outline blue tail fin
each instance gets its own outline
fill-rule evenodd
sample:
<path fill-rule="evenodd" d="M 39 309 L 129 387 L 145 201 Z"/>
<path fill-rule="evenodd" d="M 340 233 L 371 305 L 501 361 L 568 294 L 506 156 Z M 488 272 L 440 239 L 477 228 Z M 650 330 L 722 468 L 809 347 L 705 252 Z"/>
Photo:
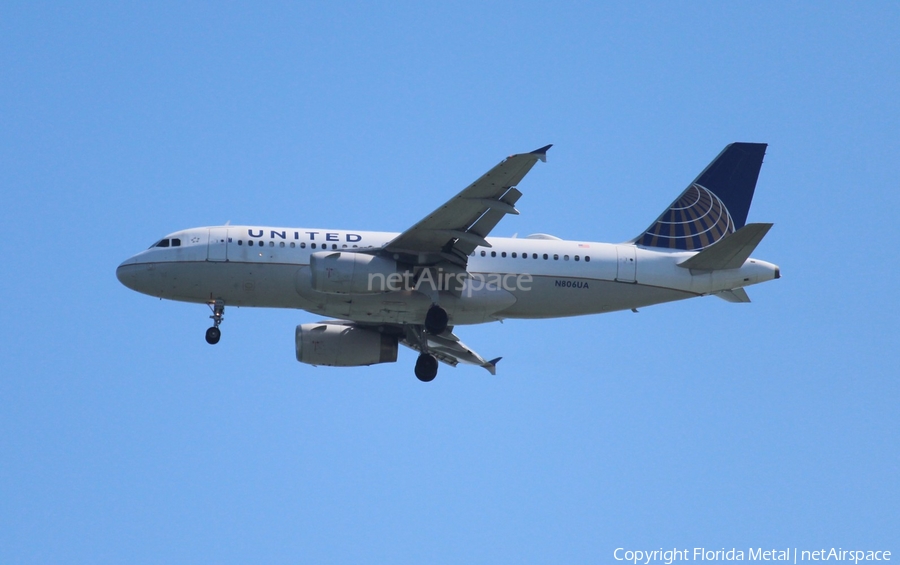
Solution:
<path fill-rule="evenodd" d="M 745 225 L 767 144 L 738 142 L 728 145 L 672 204 L 643 234 L 634 240 L 636 244 L 651 247 L 694 251 L 706 248 Z"/>

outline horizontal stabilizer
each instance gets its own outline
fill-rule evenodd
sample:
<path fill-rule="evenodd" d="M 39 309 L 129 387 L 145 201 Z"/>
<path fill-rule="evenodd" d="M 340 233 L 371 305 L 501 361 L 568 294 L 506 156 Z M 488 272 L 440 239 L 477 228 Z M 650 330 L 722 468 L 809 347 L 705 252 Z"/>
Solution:
<path fill-rule="evenodd" d="M 679 264 L 680 267 L 696 270 L 714 271 L 740 268 L 774 224 L 769 223 L 747 224 L 747 225 Z"/>
<path fill-rule="evenodd" d="M 743 288 L 736 288 L 730 290 L 714 293 L 714 295 L 728 302 L 735 303 L 747 303 L 751 302 L 749 296 Z"/>

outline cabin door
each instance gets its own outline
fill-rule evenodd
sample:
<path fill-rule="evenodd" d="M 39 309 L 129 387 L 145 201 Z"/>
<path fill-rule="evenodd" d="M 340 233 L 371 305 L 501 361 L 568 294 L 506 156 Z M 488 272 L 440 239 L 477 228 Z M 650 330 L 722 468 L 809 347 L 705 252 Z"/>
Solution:
<path fill-rule="evenodd" d="M 620 245 L 616 247 L 618 262 L 616 280 L 620 282 L 636 283 L 636 247 L 632 245 Z"/>
<path fill-rule="evenodd" d="M 209 228 L 208 253 L 208 261 L 227 261 L 227 228 L 223 227 Z"/>

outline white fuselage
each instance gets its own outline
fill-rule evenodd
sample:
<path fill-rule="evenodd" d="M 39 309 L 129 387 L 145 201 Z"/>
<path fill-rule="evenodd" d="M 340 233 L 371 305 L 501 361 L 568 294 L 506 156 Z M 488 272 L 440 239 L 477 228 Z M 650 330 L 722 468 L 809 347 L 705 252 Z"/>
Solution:
<path fill-rule="evenodd" d="M 730 290 L 778 278 L 778 268 L 770 263 L 749 258 L 739 269 L 696 271 L 677 266 L 695 252 L 668 251 L 629 244 L 612 244 L 542 238 L 488 238 L 491 248 L 478 248 L 468 259 L 467 272 L 481 277 L 484 284 L 471 285 L 461 292 L 429 292 L 412 288 L 360 294 L 320 292 L 312 288 L 310 266 L 312 253 L 382 247 L 396 237 L 397 233 L 247 226 L 222 226 L 187 229 L 167 236 L 169 247 L 152 247 L 123 262 L 117 270 L 118 279 L 129 288 L 156 297 L 196 303 L 210 303 L 220 300 L 231 306 L 298 308 L 321 315 L 365 323 L 421 323 L 429 307 L 438 300 L 450 317 L 451 325 L 475 324 L 507 318 L 547 318 L 591 314 L 635 308 Z"/>

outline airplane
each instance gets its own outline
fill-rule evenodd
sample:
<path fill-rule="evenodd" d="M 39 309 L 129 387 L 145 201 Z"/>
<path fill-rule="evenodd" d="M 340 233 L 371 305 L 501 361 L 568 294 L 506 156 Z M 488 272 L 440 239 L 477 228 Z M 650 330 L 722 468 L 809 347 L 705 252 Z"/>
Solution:
<path fill-rule="evenodd" d="M 628 310 L 710 294 L 738 304 L 751 301 L 743 287 L 780 278 L 779 266 L 749 257 L 774 224 L 746 222 L 767 144 L 738 142 L 728 145 L 647 229 L 630 241 L 616 244 L 564 239 L 541 233 L 521 238 L 488 237 L 503 217 L 518 214 L 519 184 L 537 161 L 545 161 L 550 146 L 508 157 L 433 212 L 402 233 L 351 230 L 228 225 L 187 229 L 172 233 L 120 264 L 115 272 L 119 281 L 130 289 L 155 297 L 208 305 L 213 313 L 205 340 L 210 344 L 219 343 L 225 306 L 301 309 L 332 320 L 298 325 L 295 330 L 296 360 L 313 365 L 350 367 L 396 362 L 400 344 L 419 352 L 414 371 L 417 378 L 428 383 L 436 377 L 439 361 L 455 367 L 459 363 L 481 366 L 494 375 L 499 358 L 487 360 L 458 339 L 455 327 L 511 319 L 555 318 Z"/>

